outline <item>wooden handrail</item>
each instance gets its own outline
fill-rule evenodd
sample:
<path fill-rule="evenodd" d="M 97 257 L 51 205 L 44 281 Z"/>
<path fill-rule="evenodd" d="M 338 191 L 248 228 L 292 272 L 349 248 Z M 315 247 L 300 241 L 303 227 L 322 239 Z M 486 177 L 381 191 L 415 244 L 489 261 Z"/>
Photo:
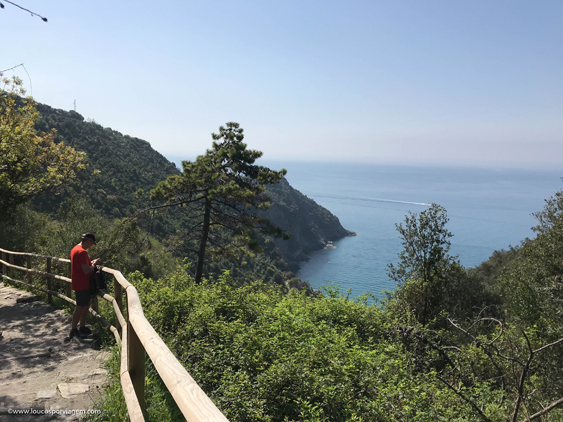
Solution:
<path fill-rule="evenodd" d="M 106 293 L 98 295 L 111 303 L 121 330 L 121 338 L 118 330 L 91 308 L 90 313 L 108 326 L 121 346 L 121 360 L 120 379 L 129 415 L 130 421 L 144 421 L 144 410 L 145 353 L 149 356 L 161 378 L 184 416 L 188 422 L 229 422 L 226 418 L 197 384 L 169 349 L 159 335 L 145 318 L 137 291 L 118 270 L 103 267 L 102 271 L 112 275 L 115 280 L 115 298 Z M 51 259 L 63 262 L 71 262 L 67 259 L 0 249 L 3 272 L 2 277 L 10 281 L 20 283 L 58 297 L 72 304 L 77 303 L 69 297 L 41 287 L 14 278 L 14 270 L 41 275 L 51 280 L 56 279 L 70 284 L 69 278 L 14 265 L 13 260 L 14 255 Z M 127 321 L 123 318 L 120 288 L 126 291 Z M 7 275 L 7 268 L 10 268 L 10 276 Z M 5 258 L 9 254 L 9 262 Z"/>
<path fill-rule="evenodd" d="M 0 260 L 0 262 L 6 265 L 11 268 L 18 270 L 23 271 L 29 274 L 36 274 L 44 276 L 53 279 L 55 279 L 67 282 L 67 283 L 71 283 L 71 279 L 67 277 L 61 276 L 47 272 L 45 272 L 15 265 L 6 262 L 2 260 Z"/>
<path fill-rule="evenodd" d="M 0 248 L 0 251 L 3 251 L 12 255 L 20 255 L 39 258 L 50 258 L 57 261 L 70 263 L 70 259 L 64 258 L 54 257 L 45 255 L 33 254 L 34 253 L 18 252 L 5 250 Z"/>

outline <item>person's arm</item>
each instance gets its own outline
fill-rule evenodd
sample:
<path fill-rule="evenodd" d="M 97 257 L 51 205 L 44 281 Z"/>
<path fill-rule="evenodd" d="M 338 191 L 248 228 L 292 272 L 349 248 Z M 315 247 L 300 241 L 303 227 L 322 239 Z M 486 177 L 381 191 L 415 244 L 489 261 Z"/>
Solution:
<path fill-rule="evenodd" d="M 83 270 L 84 274 L 89 274 L 93 272 L 94 270 L 94 265 L 98 264 L 101 260 L 98 258 L 91 262 L 91 265 L 87 263 L 83 263 L 81 266 L 82 270 Z"/>
<path fill-rule="evenodd" d="M 94 270 L 94 265 L 82 264 L 82 269 L 85 274 L 89 274 L 93 272 Z"/>

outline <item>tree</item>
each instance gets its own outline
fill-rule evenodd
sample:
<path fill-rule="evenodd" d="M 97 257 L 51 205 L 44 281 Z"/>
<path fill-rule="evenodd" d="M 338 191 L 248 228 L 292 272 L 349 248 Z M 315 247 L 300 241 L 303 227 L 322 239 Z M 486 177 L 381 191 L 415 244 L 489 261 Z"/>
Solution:
<path fill-rule="evenodd" d="M 400 285 L 399 297 L 406 301 L 418 320 L 424 325 L 428 322 L 434 310 L 442 309 L 440 302 L 449 278 L 447 273 L 461 268 L 455 259 L 448 254 L 450 246 L 450 239 L 453 235 L 444 227 L 449 220 L 446 210 L 435 204 L 431 204 L 430 208 L 417 215 L 411 212 L 405 217 L 405 225 L 397 223 L 396 227 L 400 234 L 404 248 L 399 255 L 399 262 L 396 267 L 390 263 L 388 275 Z"/>
<path fill-rule="evenodd" d="M 19 98 L 25 94 L 21 79 L 15 77 L 11 79 L 3 78 L 3 85 L 0 89 L 0 214 L 6 216 L 18 205 L 26 202 L 37 195 L 50 191 L 74 179 L 77 172 L 84 169 L 85 153 L 77 151 L 71 147 L 65 146 L 63 142 L 55 143 L 56 132 L 37 134 L 34 125 L 39 116 L 36 107 L 36 103 L 31 97 Z"/>
<path fill-rule="evenodd" d="M 563 327 L 561 323 L 563 316 L 563 284 L 560 279 L 563 274 L 563 218 L 557 218 L 546 232 L 540 231 L 536 238 L 525 243 L 518 251 L 516 258 L 512 261 L 511 265 L 502 272 L 499 278 L 502 296 L 505 300 L 507 311 L 520 326 L 537 326 L 545 336 L 563 336 Z M 563 381 L 561 387 L 563 393 Z"/>
<path fill-rule="evenodd" d="M 547 234 L 554 225 L 561 217 L 563 214 L 563 190 L 560 190 L 551 197 L 545 200 L 546 204 L 543 210 L 539 212 L 531 213 L 538 220 L 538 224 L 532 228 L 536 233 Z"/>
<path fill-rule="evenodd" d="M 185 206 L 194 223 L 183 237 L 187 241 L 196 241 L 197 262 L 195 278 L 196 283 L 201 282 L 206 254 L 219 255 L 232 255 L 239 251 L 247 252 L 261 250 L 256 235 L 256 230 L 278 237 L 288 237 L 282 230 L 274 226 L 256 211 L 269 208 L 268 198 L 265 194 L 265 185 L 277 183 L 286 174 L 286 170 L 274 171 L 266 167 L 255 165 L 255 161 L 263 154 L 259 151 L 249 150 L 244 142 L 243 130 L 238 123 L 230 122 L 219 128 L 219 134 L 211 134 L 214 142 L 205 155 L 198 156 L 195 162 L 182 161 L 183 173 L 170 176 L 151 191 L 151 199 L 167 201 L 162 207 Z"/>
<path fill-rule="evenodd" d="M 465 420 L 499 421 L 542 420 L 550 413 L 550 420 L 560 421 L 562 413 L 554 410 L 563 404 L 563 393 L 560 387 L 562 378 L 561 349 L 563 342 L 561 335 L 546 340 L 537 327 L 517 328 L 509 321 L 483 316 L 487 309 L 482 309 L 477 316 L 468 320 L 464 324 L 447 317 L 449 328 L 440 332 L 417 327 L 398 327 L 396 333 L 411 354 L 416 370 L 429 373 L 457 395 L 473 412 L 473 417 Z M 518 416 L 525 412 L 525 419 Z"/>

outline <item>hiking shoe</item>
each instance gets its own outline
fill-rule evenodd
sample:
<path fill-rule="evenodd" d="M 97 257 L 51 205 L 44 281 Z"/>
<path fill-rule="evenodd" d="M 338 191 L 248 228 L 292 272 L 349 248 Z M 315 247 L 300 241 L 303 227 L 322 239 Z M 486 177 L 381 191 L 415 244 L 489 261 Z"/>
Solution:
<path fill-rule="evenodd" d="M 68 337 L 72 339 L 73 337 L 84 338 L 84 336 L 79 330 L 75 328 L 76 329 L 72 329 Z"/>
<path fill-rule="evenodd" d="M 88 327 L 84 326 L 81 326 L 79 329 L 79 331 L 81 334 L 88 335 L 92 334 L 92 330 Z"/>

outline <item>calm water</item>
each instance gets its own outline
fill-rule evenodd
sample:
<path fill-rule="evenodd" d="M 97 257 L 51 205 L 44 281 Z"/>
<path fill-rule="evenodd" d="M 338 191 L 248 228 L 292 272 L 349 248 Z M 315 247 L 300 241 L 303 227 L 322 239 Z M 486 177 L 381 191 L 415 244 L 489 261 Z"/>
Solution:
<path fill-rule="evenodd" d="M 469 267 L 477 265 L 488 258 L 494 250 L 505 249 L 535 234 L 529 229 L 536 223 L 531 213 L 543 209 L 544 201 L 562 187 L 561 173 L 536 171 L 398 166 L 386 165 L 312 163 L 285 163 L 265 163 L 275 169 L 283 167 L 288 170 L 287 177 L 291 185 L 335 214 L 345 228 L 356 232 L 357 236 L 335 242 L 336 249 L 327 249 L 314 254 L 309 261 L 303 264 L 298 276 L 308 281 L 315 288 L 334 282 L 346 289 L 351 288 L 354 296 L 366 291 L 378 294 L 384 289 L 394 289 L 394 283 L 388 278 L 386 268 L 389 263 L 395 263 L 402 246 L 394 224 L 402 222 L 409 211 L 418 212 L 425 210 L 433 202 L 445 207 L 450 218 L 447 228 L 453 233 L 451 253 L 459 256 L 462 264 Z"/>

